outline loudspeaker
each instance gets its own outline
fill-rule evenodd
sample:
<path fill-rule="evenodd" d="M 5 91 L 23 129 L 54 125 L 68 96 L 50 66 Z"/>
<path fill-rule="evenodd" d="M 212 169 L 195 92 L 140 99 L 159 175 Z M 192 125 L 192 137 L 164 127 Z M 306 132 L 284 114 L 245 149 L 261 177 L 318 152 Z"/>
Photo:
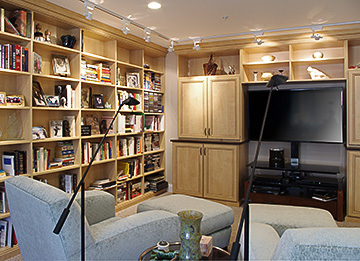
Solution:
<path fill-rule="evenodd" d="M 269 165 L 270 167 L 281 168 L 285 167 L 284 149 L 280 148 L 271 148 L 269 151 Z"/>

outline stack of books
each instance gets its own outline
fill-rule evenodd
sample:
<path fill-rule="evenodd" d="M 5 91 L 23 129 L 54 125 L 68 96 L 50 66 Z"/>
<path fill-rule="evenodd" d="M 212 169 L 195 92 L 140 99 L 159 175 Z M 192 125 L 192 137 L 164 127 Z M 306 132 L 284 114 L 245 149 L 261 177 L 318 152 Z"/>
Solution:
<path fill-rule="evenodd" d="M 55 156 L 54 161 L 62 164 L 61 165 L 61 166 L 65 166 L 74 165 L 75 160 L 74 153 L 74 149 L 73 142 L 71 141 L 64 141 L 60 142 L 57 142 L 56 148 L 55 151 Z"/>
<path fill-rule="evenodd" d="M 105 179 L 95 180 L 92 184 L 91 182 L 89 189 L 100 190 L 101 190 L 116 186 L 116 181 L 111 181 L 111 180 L 107 178 Z"/>
<path fill-rule="evenodd" d="M 162 174 L 158 174 L 160 175 L 153 175 L 146 178 L 146 180 L 148 183 L 148 188 L 151 190 L 149 191 L 157 192 L 165 189 L 168 187 L 168 183 L 165 179 L 164 175 Z"/>
<path fill-rule="evenodd" d="M 99 72 L 98 75 L 100 82 L 109 83 L 111 84 L 111 70 L 109 66 L 103 64 L 99 64 L 98 71 Z"/>

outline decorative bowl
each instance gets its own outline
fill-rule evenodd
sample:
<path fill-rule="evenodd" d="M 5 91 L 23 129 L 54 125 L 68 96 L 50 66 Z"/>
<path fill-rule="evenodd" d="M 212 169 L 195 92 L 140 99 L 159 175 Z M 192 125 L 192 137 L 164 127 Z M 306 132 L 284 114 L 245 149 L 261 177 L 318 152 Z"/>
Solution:
<path fill-rule="evenodd" d="M 275 60 L 275 56 L 271 55 L 264 55 L 266 56 L 262 56 L 261 59 L 263 62 L 270 62 Z"/>

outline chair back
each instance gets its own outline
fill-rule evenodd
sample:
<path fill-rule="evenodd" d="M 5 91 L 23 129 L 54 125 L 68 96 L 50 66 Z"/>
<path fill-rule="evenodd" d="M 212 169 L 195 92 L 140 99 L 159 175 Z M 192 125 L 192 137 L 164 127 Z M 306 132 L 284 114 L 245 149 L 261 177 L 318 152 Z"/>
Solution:
<path fill-rule="evenodd" d="M 54 234 L 53 230 L 60 216 L 70 199 L 70 195 L 55 187 L 27 177 L 21 176 L 16 176 L 5 180 L 5 187 L 11 218 L 23 260 L 66 260 L 80 251 L 80 208 L 76 200 L 70 209 L 70 213 L 59 235 Z M 92 244 L 94 241 L 89 231 L 87 221 L 85 221 L 86 225 L 85 231 L 86 235 L 86 245 Z"/>

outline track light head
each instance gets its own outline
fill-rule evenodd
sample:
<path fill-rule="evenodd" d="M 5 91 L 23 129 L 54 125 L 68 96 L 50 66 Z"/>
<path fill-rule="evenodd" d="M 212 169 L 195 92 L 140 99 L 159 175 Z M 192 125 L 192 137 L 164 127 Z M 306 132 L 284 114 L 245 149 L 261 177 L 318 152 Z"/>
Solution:
<path fill-rule="evenodd" d="M 84 1 L 85 13 L 82 15 L 84 15 L 86 19 L 91 20 L 92 20 L 92 11 L 93 11 L 95 7 L 95 3 L 93 3 L 87 0 Z"/>
<path fill-rule="evenodd" d="M 321 40 L 319 39 L 323 38 L 319 33 L 315 33 L 315 30 L 322 30 L 322 26 L 320 25 L 315 25 L 317 26 L 313 26 L 312 29 L 311 27 L 312 33 L 311 39 L 312 38 L 316 40 Z"/>
<path fill-rule="evenodd" d="M 144 40 L 149 43 L 150 41 L 150 33 L 147 29 L 146 27 L 144 31 L 145 33 Z"/>
<path fill-rule="evenodd" d="M 200 45 L 198 44 L 202 41 L 201 40 L 200 38 L 195 38 L 193 39 L 194 45 L 193 49 L 197 51 L 200 50 Z"/>
<path fill-rule="evenodd" d="M 122 20 L 123 26 L 123 28 L 121 29 L 126 36 L 130 31 L 130 28 L 128 26 L 130 22 L 129 21 L 125 21 L 125 19 Z"/>
<path fill-rule="evenodd" d="M 255 44 L 260 45 L 264 43 L 263 39 L 262 41 L 261 38 L 257 38 L 255 35 L 254 43 L 257 43 Z"/>
<path fill-rule="evenodd" d="M 170 42 L 170 45 L 168 49 L 168 52 L 172 52 L 175 51 L 174 48 L 174 42 L 172 39 Z"/>

